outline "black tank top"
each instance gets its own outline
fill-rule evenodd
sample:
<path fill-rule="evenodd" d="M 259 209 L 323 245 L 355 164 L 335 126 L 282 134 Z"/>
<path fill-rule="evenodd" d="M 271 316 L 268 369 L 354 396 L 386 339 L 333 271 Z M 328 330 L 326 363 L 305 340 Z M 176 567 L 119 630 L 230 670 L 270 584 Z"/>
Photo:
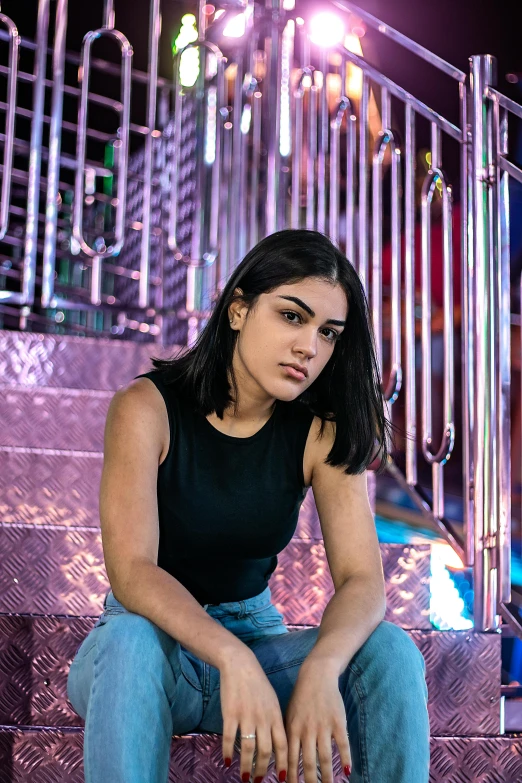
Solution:
<path fill-rule="evenodd" d="M 277 400 L 271 417 L 256 434 L 242 438 L 230 436 L 220 432 L 182 396 L 176 393 L 173 386 L 165 384 L 158 369 L 135 377 L 147 377 L 154 382 L 164 399 L 169 417 L 170 443 L 168 454 L 158 469 L 157 489 L 159 521 L 158 565 L 180 581 L 201 605 L 243 600 L 263 592 L 278 562 L 277 556 L 290 541 L 296 529 L 300 507 L 306 493 L 303 471 L 303 458 L 306 441 L 314 415 L 301 403 Z"/>

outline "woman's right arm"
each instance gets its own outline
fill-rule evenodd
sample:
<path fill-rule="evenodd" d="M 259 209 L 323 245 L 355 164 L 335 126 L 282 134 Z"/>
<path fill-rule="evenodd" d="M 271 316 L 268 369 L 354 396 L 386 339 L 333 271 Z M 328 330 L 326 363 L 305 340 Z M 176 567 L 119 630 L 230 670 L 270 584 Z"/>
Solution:
<path fill-rule="evenodd" d="M 145 616 L 202 660 L 220 669 L 237 654 L 254 656 L 244 643 L 208 615 L 191 593 L 175 578 L 157 565 L 159 534 L 157 491 L 158 466 L 168 422 L 165 406 L 160 393 L 149 379 L 137 379 L 125 389 L 116 392 L 109 406 L 104 435 L 104 459 L 100 490 L 100 517 L 103 549 L 107 573 L 114 595 L 128 611 Z"/>
<path fill-rule="evenodd" d="M 128 611 L 145 616 L 199 658 L 219 669 L 223 732 L 222 743 L 223 757 L 232 759 L 237 730 L 244 734 L 256 734 L 257 740 L 242 740 L 240 774 L 252 772 L 254 749 L 258 749 L 254 774 L 265 776 L 271 753 L 274 748 L 277 772 L 287 768 L 287 739 L 278 698 L 260 664 L 250 648 L 210 616 L 181 583 L 157 564 L 159 533 L 157 486 L 158 467 L 169 422 L 163 398 L 149 378 L 135 379 L 126 389 L 116 392 L 110 403 L 104 435 L 104 459 L 100 491 L 100 516 L 103 548 L 107 573 L 115 597 Z"/>

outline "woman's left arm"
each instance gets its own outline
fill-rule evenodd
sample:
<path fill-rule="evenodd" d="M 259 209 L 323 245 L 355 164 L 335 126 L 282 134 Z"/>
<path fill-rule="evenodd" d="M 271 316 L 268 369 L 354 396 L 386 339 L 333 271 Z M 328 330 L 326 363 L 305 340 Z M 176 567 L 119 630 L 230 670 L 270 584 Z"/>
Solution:
<path fill-rule="evenodd" d="M 351 764 L 344 705 L 338 686 L 338 679 L 356 653 L 384 618 L 386 605 L 384 577 L 378 539 L 368 496 L 366 475 L 346 475 L 342 469 L 325 464 L 324 460 L 333 443 L 335 425 L 330 424 L 322 440 L 316 443 L 312 479 L 312 487 L 321 525 L 326 554 L 335 590 L 323 614 L 316 643 L 301 666 L 285 716 L 289 753 L 289 783 L 297 783 L 297 767 L 301 745 L 306 783 L 316 781 L 316 751 L 319 755 L 323 783 L 333 780 L 332 773 L 331 739 L 335 739 L 343 766 Z"/>

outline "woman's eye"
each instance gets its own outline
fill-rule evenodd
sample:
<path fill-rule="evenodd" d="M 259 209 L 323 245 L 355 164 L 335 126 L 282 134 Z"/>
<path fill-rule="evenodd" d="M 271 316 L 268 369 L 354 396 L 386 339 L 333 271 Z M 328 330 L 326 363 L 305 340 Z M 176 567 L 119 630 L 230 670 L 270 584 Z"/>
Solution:
<path fill-rule="evenodd" d="M 334 342 L 340 337 L 339 333 L 332 329 L 327 329 L 323 331 L 330 333 L 330 336 L 327 337 L 328 341 Z M 292 311 L 285 311 L 281 314 L 286 318 L 284 319 L 291 323 L 295 323 L 295 321 L 289 319 L 285 316 L 294 316 L 301 320 L 301 316 L 297 313 Z"/>
<path fill-rule="evenodd" d="M 296 313 L 292 311 L 285 311 L 284 313 L 283 311 L 283 316 L 292 315 L 290 316 L 295 316 L 299 318 L 300 318 L 299 314 Z M 285 320 L 290 320 L 288 319 L 287 319 Z"/>

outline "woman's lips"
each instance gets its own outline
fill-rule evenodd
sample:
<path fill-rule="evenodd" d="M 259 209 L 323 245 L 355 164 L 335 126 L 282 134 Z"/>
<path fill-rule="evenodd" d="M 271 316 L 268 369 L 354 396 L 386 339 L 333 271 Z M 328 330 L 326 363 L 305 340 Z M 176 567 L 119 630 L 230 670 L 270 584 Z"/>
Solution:
<path fill-rule="evenodd" d="M 281 365 L 288 375 L 288 376 L 300 381 L 305 380 L 306 376 L 301 372 L 292 367 L 285 365 Z"/>

